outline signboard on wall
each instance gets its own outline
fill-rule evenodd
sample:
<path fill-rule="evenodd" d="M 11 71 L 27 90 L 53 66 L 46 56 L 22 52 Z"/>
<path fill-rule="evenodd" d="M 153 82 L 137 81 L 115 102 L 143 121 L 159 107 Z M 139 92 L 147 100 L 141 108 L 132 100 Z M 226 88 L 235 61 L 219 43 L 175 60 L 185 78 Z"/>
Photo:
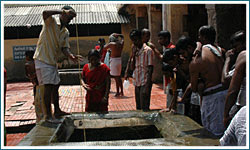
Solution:
<path fill-rule="evenodd" d="M 36 47 L 36 45 L 27 45 L 25 46 L 13 46 L 13 60 L 16 61 L 24 60 L 25 58 L 25 52 L 28 51 L 35 51 Z"/>

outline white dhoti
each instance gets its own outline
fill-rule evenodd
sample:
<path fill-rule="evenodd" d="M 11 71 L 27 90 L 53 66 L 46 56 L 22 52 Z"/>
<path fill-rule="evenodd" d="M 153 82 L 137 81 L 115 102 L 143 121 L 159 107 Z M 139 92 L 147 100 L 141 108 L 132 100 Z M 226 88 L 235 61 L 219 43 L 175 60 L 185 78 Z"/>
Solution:
<path fill-rule="evenodd" d="M 120 76 L 121 75 L 121 71 L 122 65 L 121 66 L 122 60 L 121 62 L 121 57 L 116 57 L 118 58 L 110 58 L 110 71 L 111 69 L 110 74 L 112 76 Z"/>
<path fill-rule="evenodd" d="M 203 97 L 201 109 L 201 116 L 202 124 L 204 127 L 205 128 L 212 133 L 217 136 L 219 136 L 223 135 L 224 131 L 223 117 L 224 113 L 225 99 L 227 94 L 227 90 L 224 90 L 216 92 L 215 93 L 204 96 Z M 204 92 L 208 92 L 217 88 L 222 85 L 218 85 L 216 86 L 215 86 L 205 90 Z"/>
<path fill-rule="evenodd" d="M 38 60 L 35 60 L 36 69 L 36 73 L 39 84 L 40 85 L 51 84 L 56 85 L 60 83 L 60 79 L 57 67 L 55 66 L 49 65 L 42 62 Z"/>

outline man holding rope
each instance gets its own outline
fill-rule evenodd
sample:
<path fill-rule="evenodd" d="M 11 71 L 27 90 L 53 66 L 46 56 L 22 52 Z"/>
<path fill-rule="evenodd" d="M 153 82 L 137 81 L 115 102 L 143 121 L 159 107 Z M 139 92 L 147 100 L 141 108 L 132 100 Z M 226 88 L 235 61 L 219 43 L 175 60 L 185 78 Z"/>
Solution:
<path fill-rule="evenodd" d="M 54 123 L 59 123 L 60 121 L 52 117 L 51 106 L 52 101 L 54 105 L 54 115 L 56 118 L 64 115 L 68 115 L 68 113 L 62 111 L 59 107 L 59 91 L 58 93 L 60 79 L 56 64 L 59 54 L 62 53 L 76 63 L 82 60 L 82 56 L 78 55 L 75 55 L 70 52 L 69 37 L 69 32 L 66 27 L 73 18 L 76 17 L 76 12 L 72 7 L 68 6 L 64 6 L 61 10 L 47 10 L 43 11 L 43 16 L 44 24 L 38 40 L 37 47 L 34 56 L 36 72 L 39 84 L 39 88 L 40 92 L 36 95 L 36 99 L 35 104 L 37 117 L 43 117 L 47 122 Z M 58 13 L 60 21 L 59 25 L 53 15 L 57 15 Z"/>

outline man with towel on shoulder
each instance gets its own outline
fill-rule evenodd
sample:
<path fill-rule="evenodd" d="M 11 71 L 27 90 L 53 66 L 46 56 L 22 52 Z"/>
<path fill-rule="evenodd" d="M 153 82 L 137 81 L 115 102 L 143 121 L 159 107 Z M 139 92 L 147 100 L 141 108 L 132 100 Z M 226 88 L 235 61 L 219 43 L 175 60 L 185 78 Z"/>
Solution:
<path fill-rule="evenodd" d="M 123 89 L 123 87 L 121 77 L 122 62 L 121 55 L 123 49 L 124 43 L 124 37 L 122 34 L 114 33 L 109 36 L 109 43 L 104 46 L 103 50 L 111 49 L 110 62 L 110 75 L 114 77 L 116 82 L 116 87 L 117 91 L 115 95 L 116 96 L 124 96 Z M 120 88 L 120 93 L 119 91 Z M 120 40 L 119 38 L 120 36 Z"/>
<path fill-rule="evenodd" d="M 205 85 L 205 89 L 202 94 L 201 111 L 201 118 L 203 127 L 212 133 L 217 136 L 222 136 L 224 132 L 223 115 L 224 115 L 225 99 L 227 94 L 227 90 L 222 86 L 221 78 L 222 74 L 222 70 L 224 65 L 223 53 L 223 49 L 215 44 L 216 34 L 214 27 L 206 25 L 199 28 L 199 39 L 202 44 L 201 55 L 193 60 L 190 64 L 189 67 L 192 91 L 197 93 L 198 89 L 198 79 L 201 78 Z"/>

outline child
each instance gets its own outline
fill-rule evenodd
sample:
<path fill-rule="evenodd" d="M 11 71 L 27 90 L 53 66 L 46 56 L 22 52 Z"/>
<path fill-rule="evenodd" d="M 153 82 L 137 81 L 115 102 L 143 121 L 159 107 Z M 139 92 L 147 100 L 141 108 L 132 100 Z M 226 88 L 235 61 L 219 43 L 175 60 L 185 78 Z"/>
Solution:
<path fill-rule="evenodd" d="M 36 86 L 38 85 L 38 79 L 37 81 L 35 66 L 33 57 L 34 53 L 34 51 L 26 51 L 25 54 L 26 58 L 25 69 L 26 77 L 32 82 L 33 86 L 33 93 L 35 99 L 36 90 Z"/>
<path fill-rule="evenodd" d="M 32 82 L 33 86 L 33 90 L 34 100 L 33 105 L 35 105 L 36 119 L 37 124 L 43 117 L 42 106 L 41 102 L 39 102 L 39 96 L 38 94 L 36 99 L 36 91 L 37 91 L 36 89 L 37 87 L 39 91 L 38 84 L 38 82 L 36 74 L 34 59 L 33 60 L 34 51 L 26 51 L 25 54 L 26 58 L 25 69 L 26 77 Z"/>

